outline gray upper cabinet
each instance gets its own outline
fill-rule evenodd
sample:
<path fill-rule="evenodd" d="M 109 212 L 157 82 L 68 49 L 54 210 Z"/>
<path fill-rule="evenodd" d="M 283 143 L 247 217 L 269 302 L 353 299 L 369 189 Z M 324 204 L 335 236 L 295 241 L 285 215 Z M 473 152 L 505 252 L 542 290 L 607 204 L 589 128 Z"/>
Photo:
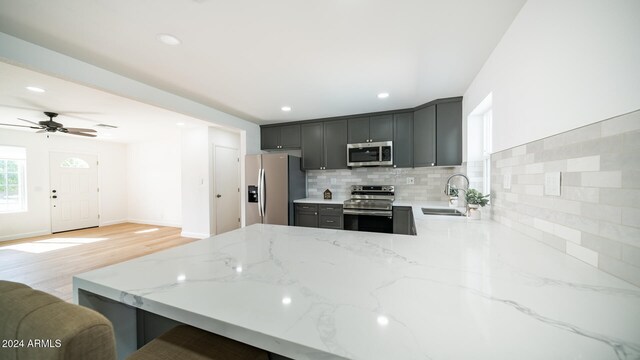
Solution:
<path fill-rule="evenodd" d="M 281 149 L 302 149 L 302 169 L 307 170 L 343 169 L 347 167 L 346 145 L 350 143 L 359 143 L 393 141 L 393 166 L 402 168 L 436 166 L 459 166 L 462 162 L 462 97 L 434 100 L 413 110 L 409 109 L 401 110 L 394 114 L 383 114 L 348 118 L 311 120 L 292 124 L 269 125 L 261 127 L 261 146 L 262 150 Z"/>
<path fill-rule="evenodd" d="M 328 121 L 324 122 L 324 162 L 323 169 L 342 169 L 347 168 L 346 146 L 347 144 L 347 120 L 338 120 L 334 121 Z"/>
<path fill-rule="evenodd" d="M 420 109 L 414 112 L 413 131 L 413 153 L 414 167 L 432 166 L 436 166 L 436 105 L 432 105 Z"/>
<path fill-rule="evenodd" d="M 393 132 L 394 136 L 393 155 L 394 167 L 407 168 L 413 167 L 413 113 L 409 112 L 410 113 L 404 113 L 394 114 L 393 119 L 393 125 L 394 127 Z"/>
<path fill-rule="evenodd" d="M 261 150 L 270 149 L 274 149 L 278 148 L 280 140 L 280 127 L 262 127 L 261 130 Z"/>
<path fill-rule="evenodd" d="M 302 168 L 305 170 L 319 169 L 323 170 L 328 169 L 341 169 L 346 168 L 347 120 L 336 120 L 334 121 L 329 121 L 306 124 L 303 124 L 301 129 L 302 139 Z"/>
<path fill-rule="evenodd" d="M 301 125 L 302 155 L 302 167 L 304 170 L 319 169 L 323 166 L 323 131 L 324 127 L 322 122 L 318 122 L 316 123 L 310 123 Z"/>
<path fill-rule="evenodd" d="M 361 117 L 359 118 L 352 118 L 348 120 L 348 143 L 362 143 L 369 142 L 369 117 Z"/>
<path fill-rule="evenodd" d="M 297 149 L 301 147 L 301 127 L 298 123 L 294 125 L 271 126 L 265 127 L 261 127 L 261 150 L 282 149 Z"/>
<path fill-rule="evenodd" d="M 371 142 L 386 141 L 391 141 L 394 139 L 393 126 L 393 115 L 389 114 L 387 115 L 373 116 L 369 118 L 369 128 L 370 138 Z"/>
<path fill-rule="evenodd" d="M 360 143 L 384 141 L 393 141 L 393 116 L 389 114 L 387 115 L 383 115 L 367 117 L 352 118 L 348 120 L 348 143 Z"/>
<path fill-rule="evenodd" d="M 436 152 L 436 164 L 439 166 L 448 166 L 461 165 L 462 161 L 462 101 L 457 101 L 438 104 L 436 106 L 436 143 L 437 147 Z"/>

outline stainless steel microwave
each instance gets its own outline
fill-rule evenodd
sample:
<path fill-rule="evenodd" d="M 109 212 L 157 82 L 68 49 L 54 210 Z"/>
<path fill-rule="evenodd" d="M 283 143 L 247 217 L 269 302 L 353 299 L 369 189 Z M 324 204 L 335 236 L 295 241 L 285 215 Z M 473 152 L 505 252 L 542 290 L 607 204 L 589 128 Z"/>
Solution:
<path fill-rule="evenodd" d="M 347 144 L 347 166 L 351 167 L 368 166 L 389 166 L 393 165 L 393 149 L 392 141 L 387 141 L 383 142 L 360 143 L 352 144 Z"/>

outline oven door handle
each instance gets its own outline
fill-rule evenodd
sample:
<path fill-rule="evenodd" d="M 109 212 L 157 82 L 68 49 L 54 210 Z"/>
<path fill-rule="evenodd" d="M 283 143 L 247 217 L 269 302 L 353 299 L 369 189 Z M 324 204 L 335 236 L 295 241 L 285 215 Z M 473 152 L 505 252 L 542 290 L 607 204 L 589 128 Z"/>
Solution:
<path fill-rule="evenodd" d="M 370 210 L 348 209 L 343 209 L 343 214 L 346 215 L 361 215 L 380 216 L 384 216 L 391 217 L 392 215 L 392 211 L 374 210 Z"/>

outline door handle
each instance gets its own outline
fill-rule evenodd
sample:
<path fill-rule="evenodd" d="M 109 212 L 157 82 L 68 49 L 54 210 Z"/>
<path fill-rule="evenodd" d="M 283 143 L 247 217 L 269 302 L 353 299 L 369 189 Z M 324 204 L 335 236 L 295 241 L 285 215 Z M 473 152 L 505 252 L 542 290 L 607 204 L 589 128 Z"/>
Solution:
<path fill-rule="evenodd" d="M 217 194 L 216 196 L 217 198 L 221 198 L 222 195 L 221 194 Z"/>
<path fill-rule="evenodd" d="M 52 198 L 55 199 L 58 197 L 55 195 L 53 195 Z"/>

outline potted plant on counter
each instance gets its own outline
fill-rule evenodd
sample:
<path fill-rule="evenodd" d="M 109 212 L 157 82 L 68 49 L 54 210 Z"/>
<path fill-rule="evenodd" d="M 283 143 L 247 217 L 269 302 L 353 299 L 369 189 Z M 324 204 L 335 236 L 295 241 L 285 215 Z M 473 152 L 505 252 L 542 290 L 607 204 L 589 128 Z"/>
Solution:
<path fill-rule="evenodd" d="M 488 204 L 489 200 L 489 194 L 484 195 L 475 189 L 469 189 L 465 195 L 465 199 L 467 203 L 468 214 L 469 218 L 476 219 L 480 219 L 481 216 L 479 208 L 484 206 Z"/>
<path fill-rule="evenodd" d="M 458 205 L 458 201 L 459 189 L 453 185 L 449 188 L 449 193 L 447 194 L 449 197 L 449 206 L 452 207 L 457 207 Z"/>

